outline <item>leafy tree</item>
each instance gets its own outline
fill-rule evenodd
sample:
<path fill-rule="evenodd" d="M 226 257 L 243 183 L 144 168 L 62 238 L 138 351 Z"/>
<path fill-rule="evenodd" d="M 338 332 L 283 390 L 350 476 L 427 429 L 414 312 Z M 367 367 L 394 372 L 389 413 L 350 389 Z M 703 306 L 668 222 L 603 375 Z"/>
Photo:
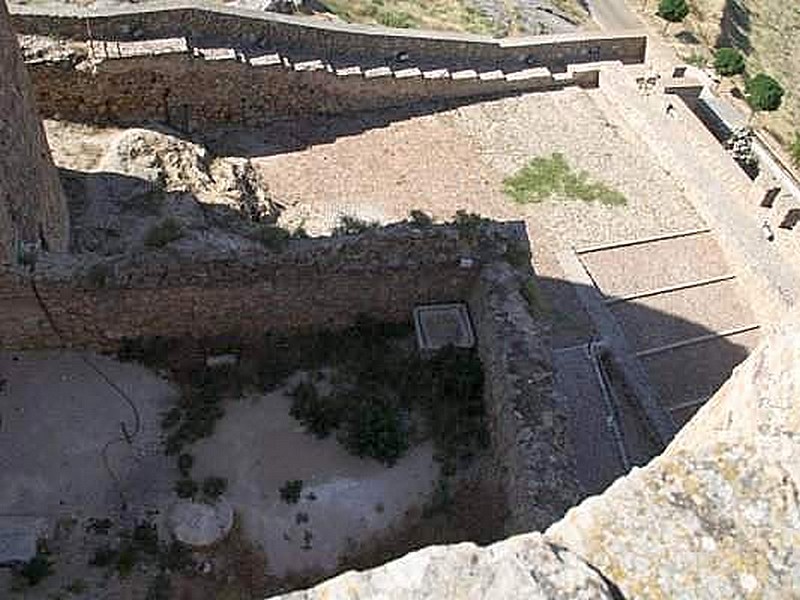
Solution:
<path fill-rule="evenodd" d="M 780 106 L 785 92 L 781 85 L 773 78 L 763 73 L 760 73 L 755 76 L 746 82 L 746 94 L 748 102 L 754 110 L 765 111 L 772 111 L 777 110 Z"/>
<path fill-rule="evenodd" d="M 665 32 L 670 23 L 678 23 L 683 21 L 689 12 L 689 7 L 686 0 L 660 0 L 657 11 L 657 15 L 666 21 Z"/>
<path fill-rule="evenodd" d="M 719 74 L 725 76 L 730 76 L 743 73 L 745 69 L 745 64 L 744 57 L 741 52 L 736 49 L 728 47 L 718 48 L 715 54 L 714 63 L 714 67 Z"/>

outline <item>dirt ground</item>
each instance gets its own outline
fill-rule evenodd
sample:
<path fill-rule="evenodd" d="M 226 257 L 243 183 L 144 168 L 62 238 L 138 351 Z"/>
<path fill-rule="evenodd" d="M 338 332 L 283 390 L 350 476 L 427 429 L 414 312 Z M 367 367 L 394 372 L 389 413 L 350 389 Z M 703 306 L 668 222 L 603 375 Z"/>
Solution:
<path fill-rule="evenodd" d="M 374 460 L 360 459 L 349 454 L 332 436 L 321 440 L 311 435 L 289 414 L 291 400 L 286 391 L 294 385 L 291 380 L 287 386 L 273 393 L 245 398 L 230 405 L 214 436 L 196 443 L 191 449 L 196 459 L 195 473 L 197 478 L 224 472 L 228 480 L 227 498 L 241 518 L 243 533 L 266 554 L 269 573 L 275 577 L 284 577 L 294 572 L 335 570 L 342 555 L 386 529 L 398 524 L 407 512 L 426 504 L 440 475 L 430 442 L 417 446 L 390 468 Z M 279 489 L 289 480 L 303 480 L 302 496 L 298 504 L 288 504 L 280 498 Z"/>

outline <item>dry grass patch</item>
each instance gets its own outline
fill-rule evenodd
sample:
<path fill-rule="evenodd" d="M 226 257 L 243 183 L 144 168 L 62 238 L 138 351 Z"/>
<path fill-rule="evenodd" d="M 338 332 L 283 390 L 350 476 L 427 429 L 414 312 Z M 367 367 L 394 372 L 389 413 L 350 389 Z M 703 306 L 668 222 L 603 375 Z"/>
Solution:
<path fill-rule="evenodd" d="M 398 28 L 418 28 L 422 29 L 460 31 L 481 34 L 492 34 L 493 28 L 492 21 L 464 0 L 325 0 L 324 4 L 334 13 L 348 22 L 374 24 Z"/>

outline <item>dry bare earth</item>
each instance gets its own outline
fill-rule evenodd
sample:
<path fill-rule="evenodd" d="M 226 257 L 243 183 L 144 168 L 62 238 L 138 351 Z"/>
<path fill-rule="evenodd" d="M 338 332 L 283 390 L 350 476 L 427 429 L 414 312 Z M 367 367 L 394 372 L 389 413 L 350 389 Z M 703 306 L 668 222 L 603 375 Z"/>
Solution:
<path fill-rule="evenodd" d="M 780 0 L 690 0 L 691 12 L 684 25 L 671 27 L 668 41 L 674 45 L 679 55 L 686 58 L 696 55 L 711 56 L 714 47 L 733 46 L 742 50 L 746 55 L 748 71 L 753 74 L 763 71 L 779 80 L 786 91 L 782 108 L 774 113 L 766 113 L 759 116 L 759 123 L 766 127 L 784 145 L 792 141 L 794 133 L 800 131 L 800 38 L 800 2 Z M 657 0 L 647 0 L 646 19 L 660 30 L 663 22 L 654 15 Z M 641 9 L 642 2 L 634 1 L 628 3 L 634 9 Z M 743 78 L 735 78 L 734 82 L 743 89 Z"/>

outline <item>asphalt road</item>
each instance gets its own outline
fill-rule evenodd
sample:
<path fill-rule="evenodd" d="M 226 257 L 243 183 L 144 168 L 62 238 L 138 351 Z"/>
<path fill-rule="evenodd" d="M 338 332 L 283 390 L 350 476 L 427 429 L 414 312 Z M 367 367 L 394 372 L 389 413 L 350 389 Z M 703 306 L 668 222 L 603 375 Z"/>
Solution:
<path fill-rule="evenodd" d="M 591 14 L 596 23 L 604 30 L 615 31 L 634 29 L 641 29 L 643 25 L 632 11 L 627 8 L 626 0 L 588 0 L 587 3 Z M 642 0 L 630 0 L 633 1 L 644 1 Z"/>

